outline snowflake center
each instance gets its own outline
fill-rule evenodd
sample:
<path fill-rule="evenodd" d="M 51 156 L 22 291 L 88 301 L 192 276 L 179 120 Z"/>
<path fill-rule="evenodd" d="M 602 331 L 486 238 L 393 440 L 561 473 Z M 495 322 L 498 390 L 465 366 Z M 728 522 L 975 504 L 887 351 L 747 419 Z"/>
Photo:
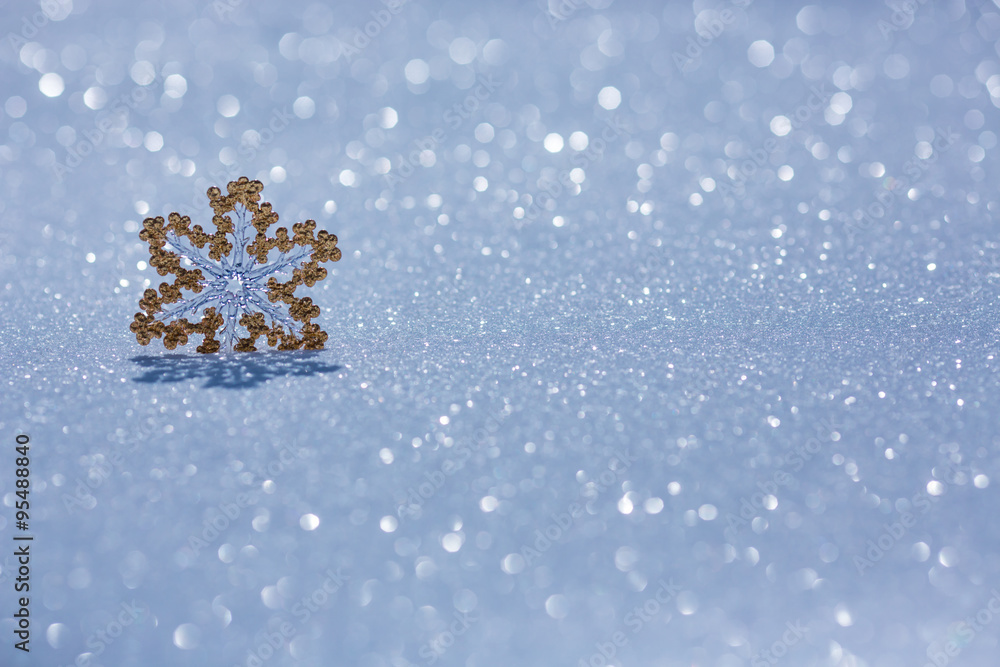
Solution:
<path fill-rule="evenodd" d="M 225 277 L 224 289 L 233 296 L 240 297 L 244 294 L 244 292 L 246 281 L 244 274 L 240 273 L 232 273 Z"/>

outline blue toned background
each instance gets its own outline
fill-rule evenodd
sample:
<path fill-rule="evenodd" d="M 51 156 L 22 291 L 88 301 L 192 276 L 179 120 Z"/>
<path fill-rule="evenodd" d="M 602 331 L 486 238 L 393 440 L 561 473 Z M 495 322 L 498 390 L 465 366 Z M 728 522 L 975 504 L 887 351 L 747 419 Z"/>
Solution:
<path fill-rule="evenodd" d="M 550 2 L 108 2 L 0 2 L 0 599 L 0 662 L 5 665 L 216 666 L 592 665 L 682 667 L 993 665 L 998 651 L 1000 560 L 995 522 L 1000 441 L 997 137 L 1000 100 L 1000 6 L 986 0 L 909 2 Z M 206 190 L 243 175 L 260 180 L 283 225 L 309 219 L 339 236 L 343 258 L 310 294 L 330 335 L 325 351 L 212 356 L 137 344 L 128 327 L 143 290 L 160 282 L 138 233 L 143 218 L 178 211 L 209 223 Z M 14 438 L 31 437 L 31 654 L 13 648 Z"/>

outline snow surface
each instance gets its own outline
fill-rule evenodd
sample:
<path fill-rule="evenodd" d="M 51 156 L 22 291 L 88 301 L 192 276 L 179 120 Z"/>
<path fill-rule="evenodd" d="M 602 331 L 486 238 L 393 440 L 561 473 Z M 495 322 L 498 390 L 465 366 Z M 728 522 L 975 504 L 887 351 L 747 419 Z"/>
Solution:
<path fill-rule="evenodd" d="M 491 2 L 321 3 L 61 1 L 0 3 L 0 328 L 1 664 L 6 665 L 215 666 L 593 665 L 735 667 L 745 665 L 995 665 L 1000 623 L 988 606 L 1000 583 L 996 518 L 1000 407 L 998 397 L 997 107 L 1000 103 L 1000 10 L 988 1 L 828 2 L 806 7 L 794 2 Z M 260 179 L 283 225 L 311 218 L 338 236 L 345 256 L 310 294 L 331 337 L 324 351 L 213 356 L 138 345 L 128 327 L 144 287 L 159 284 L 137 233 L 143 217 L 179 211 L 208 226 L 207 188 L 244 175 Z M 14 439 L 21 432 L 31 437 L 32 653 L 13 649 Z"/>

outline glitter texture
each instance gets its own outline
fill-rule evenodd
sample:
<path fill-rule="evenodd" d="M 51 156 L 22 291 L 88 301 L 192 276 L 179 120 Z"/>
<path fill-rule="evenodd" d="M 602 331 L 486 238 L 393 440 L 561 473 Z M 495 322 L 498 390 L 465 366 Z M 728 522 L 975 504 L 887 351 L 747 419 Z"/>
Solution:
<path fill-rule="evenodd" d="M 375 0 L 352 2 L 49 0 L 5 3 L 0 31 L 0 477 L 0 665 L 248 667 L 991 667 L 1000 655 L 1000 483 L 1000 6 L 989 0 Z M 191 332 L 188 346 L 140 345 L 129 328 L 139 298 L 165 281 L 141 238 L 145 220 L 177 215 L 205 227 L 204 258 L 212 252 L 215 210 L 205 192 L 247 176 L 288 226 L 307 219 L 338 235 L 343 258 L 321 264 L 328 278 L 295 291 L 323 311 L 307 320 L 329 334 L 321 350 L 274 350 L 258 336 L 253 354 L 197 354 L 205 335 Z M 32 653 L 11 649 L 14 510 L 11 449 L 17 432 L 32 437 Z M 210 307 L 223 319 L 246 293 L 238 278 L 201 271 L 202 292 L 184 288 L 166 312 L 214 291 L 220 300 L 184 317 L 197 327 Z M 301 326 L 262 279 L 256 295 Z M 307 250 L 270 248 L 269 265 Z"/>

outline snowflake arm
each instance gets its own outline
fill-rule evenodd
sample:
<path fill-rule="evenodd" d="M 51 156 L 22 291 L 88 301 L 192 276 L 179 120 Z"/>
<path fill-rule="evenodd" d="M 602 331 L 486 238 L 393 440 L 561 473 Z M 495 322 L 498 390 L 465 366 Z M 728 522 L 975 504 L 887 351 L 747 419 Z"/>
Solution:
<path fill-rule="evenodd" d="M 228 184 L 226 196 L 216 186 L 207 190 L 216 230 L 212 235 L 186 217 L 172 212 L 166 222 L 162 217 L 146 218 L 140 238 L 149 244 L 151 266 L 162 276 L 175 275 L 173 283 L 161 282 L 159 290 L 147 289 L 139 303 L 142 312 L 136 314 L 130 328 L 142 346 L 161 336 L 168 350 L 187 343 L 190 334 L 201 334 L 205 337 L 197 352 L 208 353 L 224 350 L 255 351 L 257 338 L 264 337 L 269 345 L 282 350 L 321 349 L 329 336 L 311 321 L 321 313 L 309 297 L 298 298 L 293 293 L 301 284 L 311 287 L 328 275 L 320 263 L 341 259 L 336 236 L 322 230 L 314 235 L 316 224 L 312 219 L 293 225 L 291 238 L 286 227 L 276 229 L 274 237 L 268 237 L 268 229 L 279 220 L 268 202 L 259 203 L 263 183 L 243 177 Z M 282 284 L 274 275 L 290 273 L 292 278 Z M 280 252 L 274 262 L 267 259 L 273 248 Z M 201 319 L 194 324 L 185 317 L 201 315 Z M 187 298 L 185 290 L 199 296 Z"/>

